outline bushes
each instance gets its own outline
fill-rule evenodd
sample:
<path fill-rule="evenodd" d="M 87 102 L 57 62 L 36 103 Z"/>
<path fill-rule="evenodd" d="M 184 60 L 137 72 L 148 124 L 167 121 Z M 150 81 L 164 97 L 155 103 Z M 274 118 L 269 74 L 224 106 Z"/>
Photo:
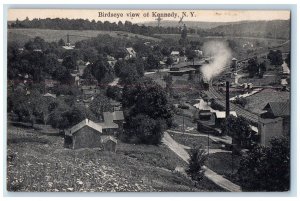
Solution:
<path fill-rule="evenodd" d="M 207 155 L 203 149 L 200 148 L 202 147 L 197 147 L 191 150 L 191 151 L 189 163 L 188 169 L 186 171 L 187 173 L 194 181 L 199 182 L 203 179 L 205 170 L 204 171 L 203 167 L 207 158 Z"/>
<path fill-rule="evenodd" d="M 129 117 L 126 121 L 127 122 L 124 127 L 126 128 L 125 131 L 125 135 L 121 137 L 123 141 L 134 143 L 151 144 L 155 145 L 160 144 L 161 140 L 163 136 L 163 129 L 164 125 L 163 125 L 161 120 L 155 120 L 146 115 L 140 114 L 136 115 L 138 116 L 133 117 Z"/>

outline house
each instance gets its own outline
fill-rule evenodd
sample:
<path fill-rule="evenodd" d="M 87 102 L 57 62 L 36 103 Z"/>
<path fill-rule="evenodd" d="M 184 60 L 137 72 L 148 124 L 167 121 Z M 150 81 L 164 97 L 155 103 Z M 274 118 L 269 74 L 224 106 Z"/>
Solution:
<path fill-rule="evenodd" d="M 170 55 L 174 62 L 174 63 L 178 63 L 179 61 L 180 56 L 180 52 L 178 51 L 172 51 Z"/>
<path fill-rule="evenodd" d="M 123 111 L 116 111 L 112 112 L 104 112 L 103 115 L 104 122 L 99 124 L 100 125 L 102 126 L 103 130 L 104 133 L 108 135 L 118 136 L 123 130 L 124 116 Z"/>
<path fill-rule="evenodd" d="M 66 44 L 68 45 L 62 46 L 63 49 L 68 50 L 72 50 L 76 47 L 75 46 L 70 44 L 71 43 Z"/>
<path fill-rule="evenodd" d="M 288 67 L 286 62 L 285 61 L 282 65 L 282 74 L 285 75 L 290 75 L 290 71 L 289 67 Z"/>
<path fill-rule="evenodd" d="M 124 49 L 126 50 L 126 54 L 125 59 L 127 60 L 131 58 L 135 58 L 136 57 L 136 53 L 134 49 L 131 47 Z"/>
<path fill-rule="evenodd" d="M 290 134 L 290 102 L 270 102 L 266 104 L 266 105 L 263 109 L 264 113 L 261 113 L 258 124 L 258 133 L 260 137 L 260 143 L 263 145 L 269 145 L 270 140 L 272 137 L 285 136 L 289 136 Z"/>
<path fill-rule="evenodd" d="M 168 72 L 168 73 L 174 76 L 181 76 L 185 74 L 193 74 L 191 75 L 195 74 L 195 70 L 196 71 L 194 68 L 188 67 L 181 68 L 177 67 L 173 67 L 169 69 L 171 70 L 169 71 Z"/>

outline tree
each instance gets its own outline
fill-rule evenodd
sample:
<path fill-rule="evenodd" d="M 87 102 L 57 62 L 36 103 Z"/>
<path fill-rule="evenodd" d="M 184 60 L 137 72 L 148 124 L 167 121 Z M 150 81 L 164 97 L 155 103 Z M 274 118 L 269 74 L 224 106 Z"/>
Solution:
<path fill-rule="evenodd" d="M 166 75 L 163 77 L 165 82 L 166 82 L 166 88 L 167 92 L 172 93 L 172 86 L 173 80 L 172 75 L 168 74 L 169 75 Z"/>
<path fill-rule="evenodd" d="M 106 96 L 110 98 L 115 100 L 120 101 L 122 100 L 122 89 L 117 86 L 108 86 L 106 90 Z"/>
<path fill-rule="evenodd" d="M 163 126 L 160 120 L 155 120 L 146 115 L 142 114 L 137 114 L 139 115 L 127 118 L 126 122 L 127 122 L 124 127 L 125 129 L 125 140 L 128 141 L 136 143 L 149 144 L 156 145 L 160 144 L 161 140 L 163 136 Z"/>
<path fill-rule="evenodd" d="M 278 66 L 283 64 L 282 52 L 279 50 L 270 50 L 267 56 L 267 57 L 271 62 L 272 65 L 274 65 Z"/>
<path fill-rule="evenodd" d="M 68 70 L 73 70 L 77 68 L 76 58 L 71 56 L 66 56 L 63 60 L 62 65 L 66 67 Z"/>
<path fill-rule="evenodd" d="M 240 166 L 237 174 L 240 182 L 243 189 L 247 191 L 288 191 L 290 188 L 290 145 L 289 138 L 285 137 L 281 137 L 279 138 L 275 138 L 270 141 L 271 146 L 269 147 L 257 146 L 250 150 L 249 151 L 246 156 L 243 157 L 240 162 Z"/>
<path fill-rule="evenodd" d="M 191 150 L 191 151 L 188 168 L 186 171 L 187 173 L 194 181 L 199 182 L 203 179 L 205 170 L 204 171 L 203 167 L 207 158 L 207 155 L 205 151 L 201 147 L 197 147 Z"/>
<path fill-rule="evenodd" d="M 236 117 L 232 115 L 230 115 L 230 116 L 226 118 L 224 125 L 222 125 L 222 132 L 224 135 L 228 135 L 232 137 L 233 143 L 234 145 L 235 143 L 237 149 L 238 151 L 241 147 L 242 146 L 247 145 L 250 140 L 251 129 L 249 125 L 249 123 L 245 118 L 240 116 Z"/>
<path fill-rule="evenodd" d="M 163 121 L 166 121 L 167 126 L 172 126 L 172 119 L 173 113 L 171 105 L 168 100 L 167 95 L 165 91 L 162 87 L 153 81 L 149 79 L 145 79 L 137 82 L 133 85 L 125 85 L 123 89 L 123 93 L 122 102 L 123 107 L 130 109 L 130 115 L 135 116 L 138 114 L 144 114 L 155 120 L 160 119 Z"/>
<path fill-rule="evenodd" d="M 49 122 L 52 127 L 57 128 L 62 130 L 73 126 L 84 120 L 86 118 L 96 121 L 97 120 L 95 116 L 91 113 L 91 111 L 83 106 L 69 106 L 64 102 L 59 102 L 58 106 L 50 113 L 49 118 Z"/>
<path fill-rule="evenodd" d="M 267 69 L 266 68 L 266 62 L 265 61 L 263 62 L 258 65 L 259 71 L 259 77 L 262 78 L 263 78 L 263 76 Z"/>
<path fill-rule="evenodd" d="M 92 64 L 90 64 L 91 74 L 96 78 L 99 83 L 108 83 L 112 81 L 114 77 L 114 73 L 113 70 L 105 59 L 103 58 L 104 57 L 100 58 L 95 62 Z"/>
<path fill-rule="evenodd" d="M 248 64 L 247 68 L 249 73 L 249 77 L 251 77 L 251 78 L 255 76 L 259 71 L 258 63 L 257 62 L 257 58 L 255 57 L 256 58 L 252 58 L 248 60 Z"/>
<path fill-rule="evenodd" d="M 58 45 L 61 46 L 65 46 L 65 42 L 62 38 L 58 41 Z"/>
<path fill-rule="evenodd" d="M 149 55 L 146 61 L 147 65 L 147 70 L 152 69 L 158 69 L 159 65 L 159 60 L 157 56 L 155 55 L 151 55 L 153 54 Z"/>
<path fill-rule="evenodd" d="M 119 77 L 120 77 L 121 70 L 124 68 L 127 68 L 127 63 L 123 60 L 118 60 L 115 65 L 114 67 L 115 73 L 116 76 Z"/>
<path fill-rule="evenodd" d="M 166 63 L 168 66 L 172 66 L 172 65 L 174 62 L 173 58 L 169 57 L 168 56 Z"/>
<path fill-rule="evenodd" d="M 91 103 L 89 109 L 90 107 L 91 112 L 100 120 L 102 119 L 103 112 L 106 112 L 111 111 L 112 107 L 109 100 L 106 96 L 101 93 L 100 93 L 98 94 L 97 94 Z"/>
<path fill-rule="evenodd" d="M 119 75 L 120 79 L 120 82 L 123 84 L 134 84 L 139 78 L 139 76 L 135 65 L 131 64 L 128 64 L 126 68 L 122 68 Z"/>

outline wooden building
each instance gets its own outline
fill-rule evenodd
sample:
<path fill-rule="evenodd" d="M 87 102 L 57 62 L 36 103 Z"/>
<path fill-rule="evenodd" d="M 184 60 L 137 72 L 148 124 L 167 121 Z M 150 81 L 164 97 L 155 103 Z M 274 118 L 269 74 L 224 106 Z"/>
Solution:
<path fill-rule="evenodd" d="M 88 119 L 86 119 L 69 129 L 65 130 L 65 135 L 64 146 L 67 148 L 73 149 L 88 148 L 101 148 L 107 151 L 114 151 L 115 153 L 116 149 L 117 141 L 115 137 L 110 135 L 109 136 L 107 132 L 104 131 L 108 128 L 104 128 L 99 124 L 94 122 Z"/>

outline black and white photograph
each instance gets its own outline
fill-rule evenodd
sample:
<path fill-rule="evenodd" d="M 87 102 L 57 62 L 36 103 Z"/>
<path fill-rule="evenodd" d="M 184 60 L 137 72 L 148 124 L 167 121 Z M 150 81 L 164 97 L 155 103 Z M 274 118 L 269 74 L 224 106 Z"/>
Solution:
<path fill-rule="evenodd" d="M 11 193 L 20 192 L 287 192 L 291 189 L 291 93 L 291 69 L 295 67 L 291 65 L 291 11 L 287 9 L 215 9 L 83 9 L 48 8 L 38 9 L 25 7 L 7 9 L 7 61 L 6 108 L 6 148 L 5 171 L 6 191 Z"/>

